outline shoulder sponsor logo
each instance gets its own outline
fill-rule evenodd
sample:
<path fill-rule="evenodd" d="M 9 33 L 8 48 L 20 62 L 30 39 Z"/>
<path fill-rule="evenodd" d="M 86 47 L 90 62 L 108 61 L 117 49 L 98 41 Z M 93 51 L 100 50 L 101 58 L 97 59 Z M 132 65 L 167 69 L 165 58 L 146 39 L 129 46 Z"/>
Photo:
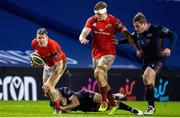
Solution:
<path fill-rule="evenodd" d="M 105 27 L 106 29 L 111 28 L 112 24 L 107 24 Z"/>

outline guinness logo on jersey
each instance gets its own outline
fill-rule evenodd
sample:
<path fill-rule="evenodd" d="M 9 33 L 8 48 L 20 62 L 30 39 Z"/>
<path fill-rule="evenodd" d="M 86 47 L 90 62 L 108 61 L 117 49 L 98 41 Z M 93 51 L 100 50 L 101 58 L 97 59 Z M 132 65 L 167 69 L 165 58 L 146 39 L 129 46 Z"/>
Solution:
<path fill-rule="evenodd" d="M 112 25 L 113 24 L 108 24 L 104 27 L 106 28 L 110 28 Z"/>

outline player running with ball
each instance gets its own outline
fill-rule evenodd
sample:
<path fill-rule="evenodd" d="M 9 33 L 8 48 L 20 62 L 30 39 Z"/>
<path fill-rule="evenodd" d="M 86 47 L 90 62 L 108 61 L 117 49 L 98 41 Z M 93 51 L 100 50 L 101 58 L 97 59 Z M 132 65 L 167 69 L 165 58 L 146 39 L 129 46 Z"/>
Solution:
<path fill-rule="evenodd" d="M 35 53 L 38 53 L 45 63 L 43 66 L 44 66 L 43 75 L 43 84 L 42 88 L 45 94 L 45 96 L 48 96 L 54 103 L 54 105 L 56 109 L 60 109 L 60 103 L 59 101 L 61 100 L 59 95 L 56 89 L 55 90 L 55 85 L 56 85 L 60 78 L 63 74 L 66 68 L 67 64 L 65 53 L 62 50 L 59 44 L 54 40 L 48 37 L 48 34 L 45 28 L 39 28 L 37 31 L 36 38 L 32 40 L 32 48 L 34 49 Z M 38 64 L 37 62 L 33 61 L 31 63 L 32 66 L 37 66 Z"/>

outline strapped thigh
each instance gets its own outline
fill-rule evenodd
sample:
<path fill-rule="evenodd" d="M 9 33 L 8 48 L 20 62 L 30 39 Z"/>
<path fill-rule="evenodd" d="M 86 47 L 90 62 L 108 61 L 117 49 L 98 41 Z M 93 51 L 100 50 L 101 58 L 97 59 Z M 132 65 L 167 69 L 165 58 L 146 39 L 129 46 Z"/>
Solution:
<path fill-rule="evenodd" d="M 115 56 L 113 55 L 107 55 L 103 56 L 99 58 L 95 59 L 94 57 L 93 60 L 93 66 L 94 70 L 97 66 L 102 66 L 106 65 L 108 69 L 109 70 L 115 59 Z"/>

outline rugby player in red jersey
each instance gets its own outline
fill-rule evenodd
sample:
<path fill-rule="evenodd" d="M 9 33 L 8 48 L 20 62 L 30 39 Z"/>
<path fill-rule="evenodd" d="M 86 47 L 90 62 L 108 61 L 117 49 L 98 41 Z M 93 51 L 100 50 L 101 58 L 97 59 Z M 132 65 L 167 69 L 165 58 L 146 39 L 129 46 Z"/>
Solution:
<path fill-rule="evenodd" d="M 79 37 L 80 43 L 83 44 L 89 44 L 89 39 L 88 41 L 87 37 L 92 31 L 92 57 L 93 63 L 94 75 L 98 82 L 99 87 L 102 98 L 101 107 L 100 105 L 99 111 L 106 111 L 108 107 L 108 105 L 107 98 L 108 100 L 111 108 L 109 114 L 114 114 L 116 107 L 114 100 L 112 91 L 107 79 L 107 72 L 110 68 L 114 61 L 116 56 L 116 51 L 115 46 L 112 42 L 113 37 L 114 37 L 116 32 L 120 32 L 124 37 L 128 39 L 128 40 L 136 50 L 137 52 L 135 53 L 140 54 L 140 50 L 137 47 L 131 35 L 126 28 L 120 21 L 119 19 L 112 15 L 107 13 L 107 4 L 104 2 L 99 2 L 94 6 L 94 11 L 95 15 L 89 18 L 86 22 L 85 26 L 82 31 Z"/>
<path fill-rule="evenodd" d="M 55 106 L 56 109 L 60 109 L 60 98 L 58 92 L 55 88 L 55 86 L 64 72 L 66 68 L 67 64 L 65 53 L 62 50 L 59 44 L 54 40 L 48 37 L 48 34 L 45 28 L 39 28 L 37 31 L 37 35 L 35 39 L 32 40 L 32 48 L 41 56 L 45 63 L 43 73 L 43 84 L 42 88 L 45 94 L 46 95 L 54 102 Z M 32 66 L 36 66 L 36 62 L 32 62 Z"/>

